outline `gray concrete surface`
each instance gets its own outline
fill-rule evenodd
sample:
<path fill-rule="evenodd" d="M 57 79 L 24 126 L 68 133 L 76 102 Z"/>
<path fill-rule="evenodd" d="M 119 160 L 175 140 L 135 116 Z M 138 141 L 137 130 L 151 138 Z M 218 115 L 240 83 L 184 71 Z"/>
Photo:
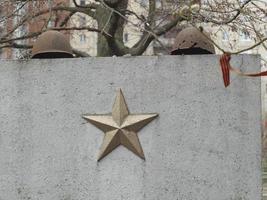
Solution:
<path fill-rule="evenodd" d="M 229 88 L 225 89 L 222 82 L 218 56 L 179 56 L 77 59 L 56 60 L 0 61 L 0 200 L 204 200 L 261 200 L 261 130 L 260 79 L 232 76 L 232 82 Z M 125 148 L 121 146 L 107 156 L 100 162 L 96 162 L 98 151 L 104 136 L 102 132 L 81 118 L 81 114 L 90 113 L 110 113 L 118 87 L 122 89 L 131 113 L 157 112 L 160 116 L 139 132 L 139 136 L 146 158 L 145 162 Z M 244 70 L 257 71 L 261 68 L 259 56 L 239 56 L 233 58 L 233 65 Z"/>

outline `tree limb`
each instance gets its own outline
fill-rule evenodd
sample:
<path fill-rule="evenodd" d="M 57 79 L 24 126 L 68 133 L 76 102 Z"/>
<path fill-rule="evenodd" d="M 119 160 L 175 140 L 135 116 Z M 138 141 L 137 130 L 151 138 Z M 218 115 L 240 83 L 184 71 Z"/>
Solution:
<path fill-rule="evenodd" d="M 75 13 L 76 12 L 72 12 L 68 14 L 60 24 L 59 26 L 62 27 L 66 25 L 70 19 Z"/>
<path fill-rule="evenodd" d="M 97 7 L 100 5 L 92 2 L 91 2 L 83 6 L 78 4 L 76 0 L 72 0 L 75 6 L 80 8 L 84 8 L 97 9 Z"/>
<path fill-rule="evenodd" d="M 73 53 L 78 57 L 90 57 L 90 55 L 85 52 L 72 48 Z"/>
<path fill-rule="evenodd" d="M 109 34 L 101 30 L 94 28 L 88 27 L 90 26 L 86 26 L 84 27 L 55 27 L 43 30 L 38 32 L 30 33 L 30 34 L 19 37 L 4 40 L 0 40 L 0 43 L 9 43 L 15 41 L 26 39 L 32 38 L 36 37 L 42 33 L 48 30 L 64 31 L 75 30 L 89 30 L 87 31 L 102 33 L 104 35 L 111 37 Z"/>
<path fill-rule="evenodd" d="M 174 19 L 170 21 L 166 24 L 158 28 L 152 32 L 145 32 L 141 38 L 130 50 L 130 54 L 133 55 L 139 55 L 143 53 L 149 45 L 153 39 L 157 39 L 157 37 L 162 35 L 164 34 L 173 28 L 180 22 L 186 19 L 180 16 L 179 16 Z"/>
<path fill-rule="evenodd" d="M 25 49 L 31 49 L 32 47 L 32 45 L 23 44 L 13 43 L 8 43 L 10 44 L 5 44 L 1 46 L 0 45 L 0 49 L 6 48 L 10 48 Z"/>
<path fill-rule="evenodd" d="M 236 12 L 236 14 L 234 16 L 227 20 L 223 21 L 218 21 L 211 19 L 206 19 L 206 17 L 202 15 L 201 16 L 205 19 L 202 21 L 209 22 L 220 25 L 225 25 L 230 23 L 237 19 L 237 18 L 241 13 L 243 8 L 253 0 L 248 0 L 246 1 L 240 6 L 241 7 L 235 10 Z"/>
<path fill-rule="evenodd" d="M 154 17 L 155 19 L 156 4 L 155 0 L 149 0 L 149 10 L 147 22 L 148 22 L 148 26 L 151 26 L 149 27 L 154 28 L 155 26 L 155 22 Z"/>
<path fill-rule="evenodd" d="M 14 31 L 29 20 L 31 20 L 42 15 L 46 14 L 50 12 L 50 9 L 46 9 L 45 9 L 33 15 L 28 15 L 23 18 L 19 23 L 14 26 L 12 30 L 8 31 L 5 35 L 2 36 L 2 38 L 6 38 L 12 34 L 13 34 Z M 65 6 L 58 6 L 51 8 L 52 11 L 67 11 L 72 13 L 76 13 L 78 12 L 86 14 L 93 17 L 94 16 L 94 12 L 91 12 L 91 10 L 87 8 L 68 7 Z"/>

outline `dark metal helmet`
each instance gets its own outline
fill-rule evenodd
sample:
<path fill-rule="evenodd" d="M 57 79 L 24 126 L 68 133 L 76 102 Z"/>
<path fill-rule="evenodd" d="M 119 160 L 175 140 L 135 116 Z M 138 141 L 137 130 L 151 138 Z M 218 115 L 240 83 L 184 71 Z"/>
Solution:
<path fill-rule="evenodd" d="M 32 58 L 73 58 L 72 49 L 69 42 L 61 32 L 51 30 L 43 33 L 39 36 L 33 46 L 32 51 Z"/>
<path fill-rule="evenodd" d="M 171 55 L 180 55 L 184 54 L 184 55 L 205 54 L 215 54 L 215 50 L 214 46 L 211 41 L 210 42 L 208 38 L 210 38 L 209 34 L 203 31 L 203 28 L 198 29 L 194 27 L 190 27 L 184 29 L 178 33 L 174 43 L 173 48 L 171 52 Z M 206 35 L 204 37 L 203 33 L 204 34 Z"/>

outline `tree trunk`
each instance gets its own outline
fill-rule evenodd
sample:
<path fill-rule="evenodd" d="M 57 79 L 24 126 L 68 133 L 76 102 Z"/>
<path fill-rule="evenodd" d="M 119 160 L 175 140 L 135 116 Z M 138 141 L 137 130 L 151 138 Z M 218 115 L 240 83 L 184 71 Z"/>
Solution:
<path fill-rule="evenodd" d="M 98 29 L 102 30 L 108 33 L 109 33 L 110 26 L 110 22 L 109 22 L 111 18 L 111 11 L 102 7 L 96 10 L 97 14 L 96 12 L 97 17 Z M 113 56 L 112 51 L 109 47 L 109 46 L 105 37 L 102 33 L 98 33 L 97 44 L 97 56 L 107 57 L 108 56 Z"/>
<path fill-rule="evenodd" d="M 102 7 L 98 6 L 100 7 L 96 10 L 96 18 L 98 25 L 98 29 L 102 30 L 111 35 L 111 36 L 116 38 L 116 40 L 123 41 L 123 33 L 125 20 L 113 11 L 110 9 L 103 6 Z M 97 47 L 97 56 L 106 57 L 115 55 L 119 54 L 111 47 L 107 41 L 105 36 L 103 34 L 99 33 L 98 32 Z M 127 8 L 128 0 L 122 0 L 117 3 L 117 4 L 113 5 L 115 10 L 122 11 L 120 10 L 124 10 Z"/>

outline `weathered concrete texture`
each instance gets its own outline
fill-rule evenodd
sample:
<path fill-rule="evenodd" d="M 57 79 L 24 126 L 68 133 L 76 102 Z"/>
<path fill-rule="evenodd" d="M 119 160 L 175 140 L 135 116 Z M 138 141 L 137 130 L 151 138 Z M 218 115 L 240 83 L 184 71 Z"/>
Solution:
<path fill-rule="evenodd" d="M 107 58 L 71 59 L 61 60 L 0 61 L 0 200 L 7 200 L 131 200 L 261 200 L 261 176 L 260 161 L 261 157 L 260 122 L 261 117 L 260 92 L 260 79 L 232 76 L 232 82 L 229 88 L 224 89 L 219 64 L 219 56 L 173 56 L 151 57 Z M 139 132 L 139 136 L 146 158 L 145 162 L 123 147 L 119 147 L 100 162 L 96 163 L 98 151 L 104 136 L 102 132 L 81 118 L 81 114 L 90 113 L 107 113 L 111 111 L 117 88 L 122 88 L 131 113 L 159 113 L 159 117 Z M 259 71 L 259 56 L 240 56 L 233 58 L 233 65 L 245 70 Z"/>

